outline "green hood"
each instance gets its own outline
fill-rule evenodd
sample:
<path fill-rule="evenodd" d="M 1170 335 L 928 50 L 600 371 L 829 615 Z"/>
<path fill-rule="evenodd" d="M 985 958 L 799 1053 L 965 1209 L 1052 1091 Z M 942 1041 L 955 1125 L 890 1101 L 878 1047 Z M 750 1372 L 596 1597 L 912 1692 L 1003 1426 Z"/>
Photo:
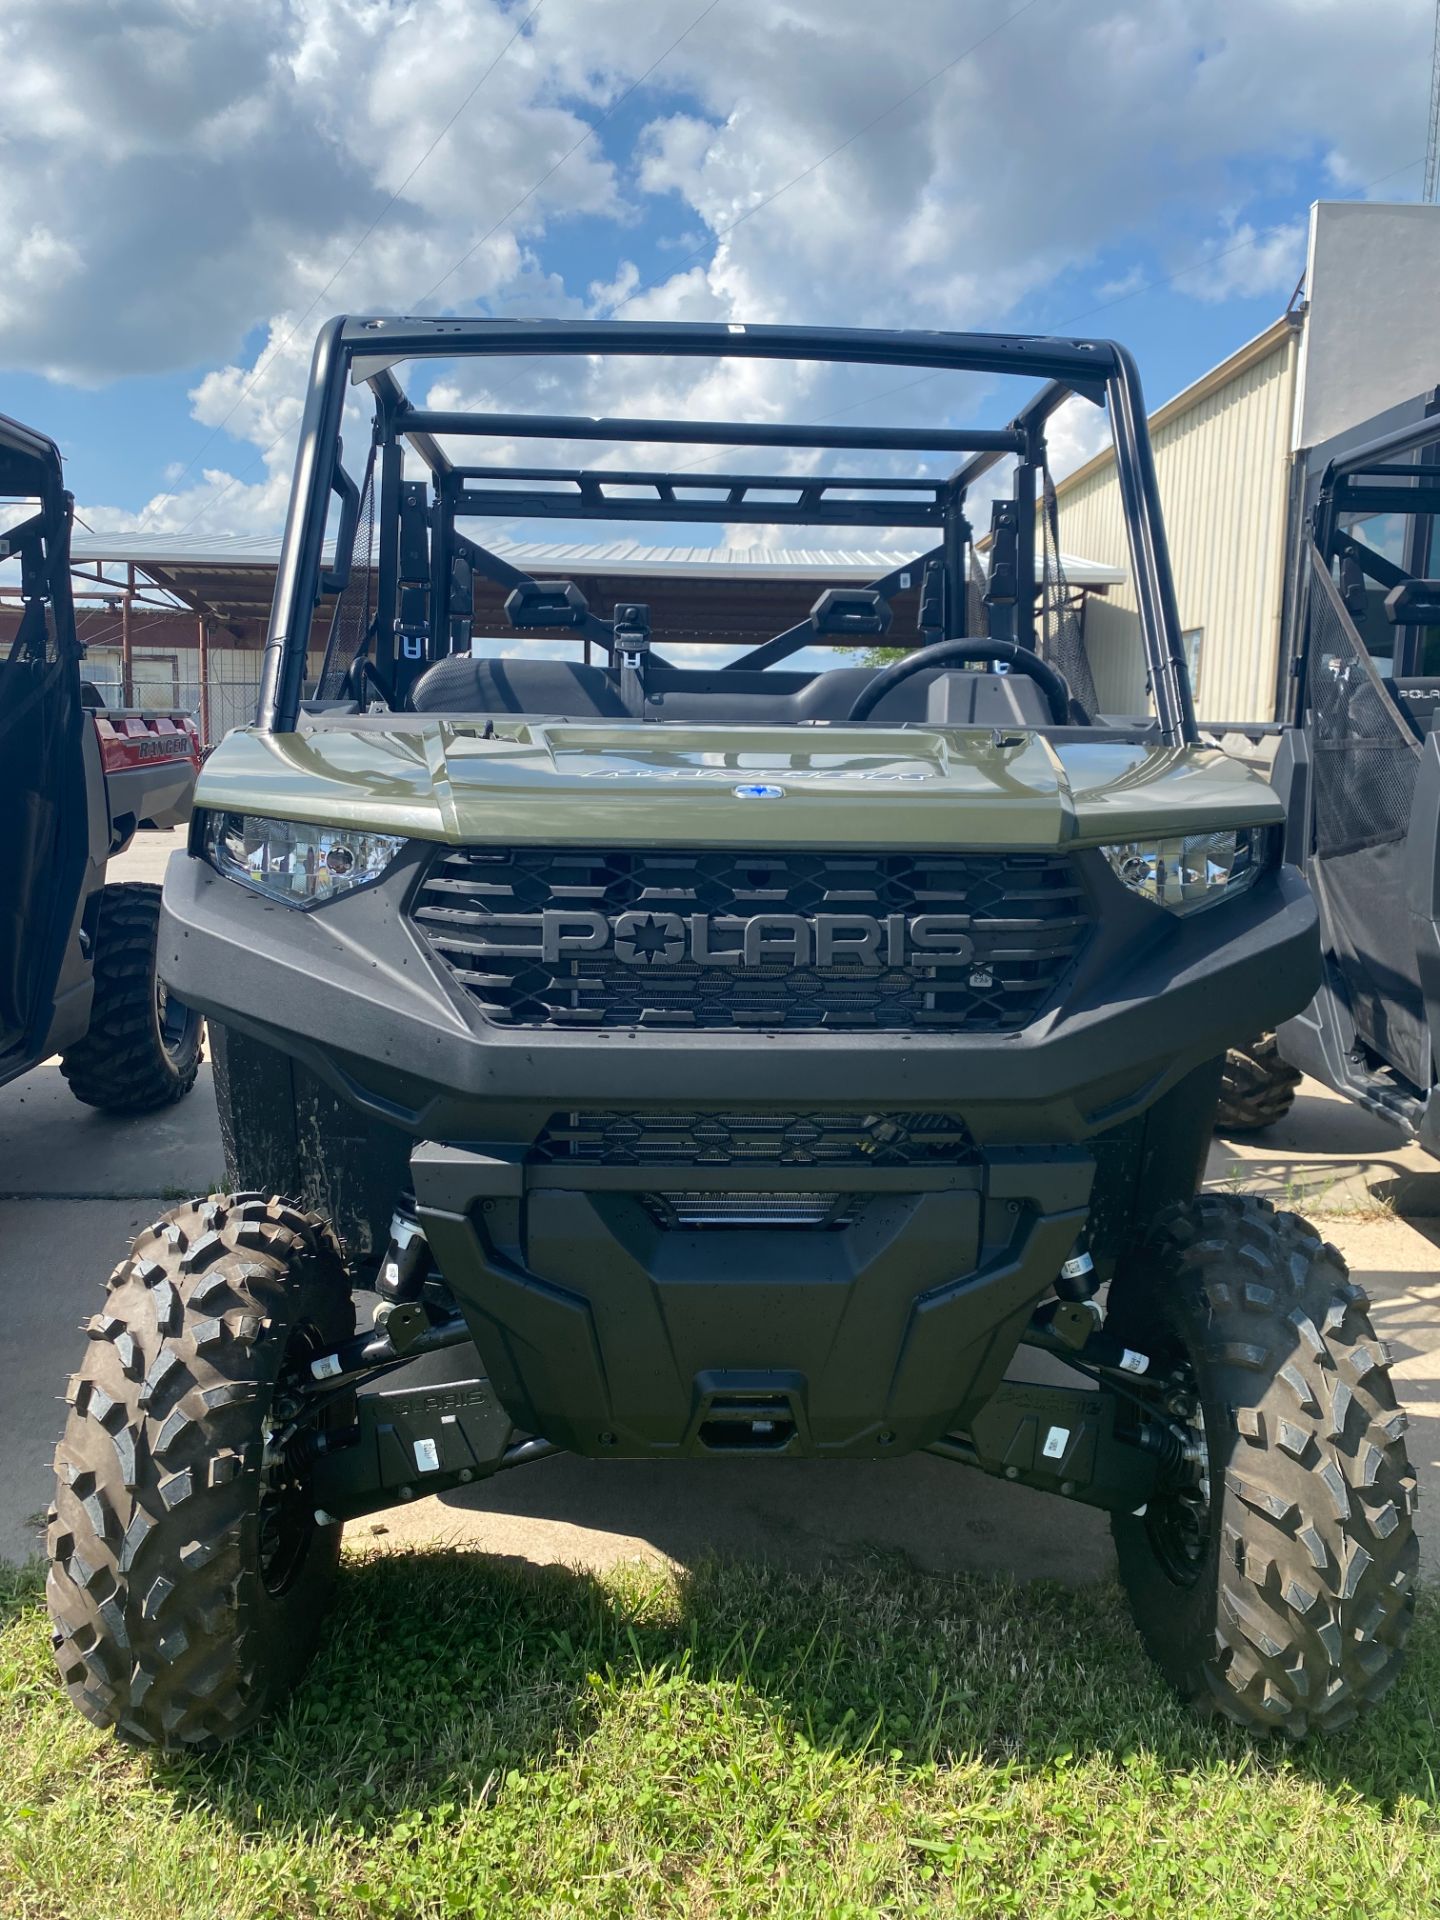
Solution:
<path fill-rule="evenodd" d="M 207 760 L 197 789 L 196 806 L 395 833 L 458 844 L 573 844 L 1043 848 L 1281 821 L 1284 809 L 1265 780 L 1215 748 L 1178 749 L 1099 739 L 1054 744 L 1038 734 L 949 729 L 725 727 L 508 721 L 488 740 L 479 723 L 419 718 L 323 725 L 286 736 L 238 729 Z M 759 784 L 784 790 L 778 799 L 743 798 L 735 789 Z"/>

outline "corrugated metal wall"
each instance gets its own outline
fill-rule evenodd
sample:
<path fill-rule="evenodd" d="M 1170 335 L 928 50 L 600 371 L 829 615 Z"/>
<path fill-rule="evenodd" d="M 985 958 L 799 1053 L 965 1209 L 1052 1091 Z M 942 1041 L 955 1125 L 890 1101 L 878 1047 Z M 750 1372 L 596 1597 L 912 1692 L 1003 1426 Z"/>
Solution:
<path fill-rule="evenodd" d="M 1212 386 L 1204 381 L 1191 404 L 1163 410 L 1151 428 L 1183 630 L 1199 634 L 1195 695 L 1198 716 L 1213 721 L 1270 720 L 1274 710 L 1282 597 L 1289 448 L 1297 335 L 1287 327 L 1264 352 Z M 1124 585 L 1088 599 L 1086 638 L 1102 709 L 1114 713 L 1146 711 L 1145 674 L 1133 593 Z M 1131 567 L 1113 459 L 1059 487 L 1061 545 L 1070 552 Z"/>

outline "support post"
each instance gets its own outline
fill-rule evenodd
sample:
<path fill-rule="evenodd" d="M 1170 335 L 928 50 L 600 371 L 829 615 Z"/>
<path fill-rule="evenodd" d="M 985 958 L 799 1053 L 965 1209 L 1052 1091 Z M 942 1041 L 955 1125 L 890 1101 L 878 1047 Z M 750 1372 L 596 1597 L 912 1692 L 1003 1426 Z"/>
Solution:
<path fill-rule="evenodd" d="M 135 589 L 135 574 L 134 565 L 131 561 L 127 566 L 127 583 L 121 602 L 122 706 L 129 709 L 134 703 L 131 610 L 132 597 Z"/>
<path fill-rule="evenodd" d="M 202 749 L 208 750 L 211 744 L 210 726 L 209 677 L 209 655 L 207 622 L 203 613 L 197 616 L 198 646 L 199 704 L 198 718 Z"/>
<path fill-rule="evenodd" d="M 967 637 L 966 553 L 970 531 L 963 509 L 963 495 L 952 491 L 947 497 L 944 506 L 943 560 L 944 598 L 944 638 Z"/>
<path fill-rule="evenodd" d="M 1017 509 L 1016 526 L 1016 596 L 1012 636 L 1020 645 L 1033 652 L 1036 646 L 1036 612 L 1037 590 L 1035 570 L 1036 548 L 1036 486 L 1040 460 L 1032 453 L 1016 464 L 1014 494 Z"/>

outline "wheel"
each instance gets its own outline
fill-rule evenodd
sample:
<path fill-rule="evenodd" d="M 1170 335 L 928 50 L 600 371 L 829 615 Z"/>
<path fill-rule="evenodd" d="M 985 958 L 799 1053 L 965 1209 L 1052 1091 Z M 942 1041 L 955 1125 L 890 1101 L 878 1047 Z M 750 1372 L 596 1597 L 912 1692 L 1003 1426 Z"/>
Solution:
<path fill-rule="evenodd" d="M 1364 1291 L 1349 1282 L 1343 1258 L 1300 1219 L 1254 1197 L 1204 1195 L 1164 1216 L 1112 1281 L 1108 1322 L 1126 1343 L 1152 1356 L 1151 1376 L 1175 1382 L 1171 1403 L 1181 1416 L 1204 1421 L 1195 1461 L 1171 1467 L 1141 1514 L 1112 1517 L 1120 1572 L 1138 1628 L 1153 1658 L 1183 1697 L 1253 1729 L 1280 1729 L 1292 1736 L 1337 1730 L 1386 1690 L 1396 1674 L 1411 1613 L 1417 1556 L 1412 1517 L 1417 1483 L 1402 1442 L 1407 1417 L 1396 1408 L 1386 1349 L 1369 1324 Z"/>
<path fill-rule="evenodd" d="M 1302 1074 L 1282 1060 L 1274 1033 L 1265 1033 L 1246 1045 L 1227 1050 L 1215 1127 L 1222 1134 L 1242 1134 L 1259 1131 L 1283 1119 L 1290 1112 Z"/>
<path fill-rule="evenodd" d="M 100 894 L 94 948 L 94 996 L 89 1026 L 83 1038 L 61 1056 L 61 1070 L 75 1096 L 86 1104 L 109 1111 L 135 1113 L 152 1111 L 179 1100 L 194 1085 L 203 1053 L 201 1016 L 170 996 L 155 972 L 161 888 L 144 882 L 107 885 Z"/>
<path fill-rule="evenodd" d="M 138 1236 L 130 1256 L 112 1274 L 106 1308 L 89 1323 L 86 1360 L 69 1387 L 70 1412 L 56 1455 L 56 1494 L 48 1534 L 48 1596 L 57 1661 L 72 1700 L 88 1718 L 135 1743 L 164 1747 L 214 1747 L 255 1722 L 291 1688 L 311 1653 L 338 1560 L 341 1528 L 316 1525 L 303 1470 L 266 1456 L 278 1383 L 309 1356 L 347 1338 L 355 1326 L 348 1280 L 333 1233 L 322 1219 L 274 1198 L 217 1196 L 176 1208 Z M 350 1407 L 337 1401 L 330 1418 L 343 1424 Z"/>

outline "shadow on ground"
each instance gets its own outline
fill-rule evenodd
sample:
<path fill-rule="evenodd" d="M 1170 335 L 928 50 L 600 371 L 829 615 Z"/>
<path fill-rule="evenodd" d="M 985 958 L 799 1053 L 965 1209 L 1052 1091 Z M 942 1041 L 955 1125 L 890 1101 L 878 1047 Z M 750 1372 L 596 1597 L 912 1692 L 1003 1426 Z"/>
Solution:
<path fill-rule="evenodd" d="M 880 1554 L 809 1570 L 710 1561 L 675 1578 L 641 1567 L 607 1577 L 470 1555 L 419 1553 L 349 1560 L 318 1660 L 290 1706 L 267 1726 L 217 1756 L 153 1761 L 160 1783 L 248 1836 L 297 1837 L 335 1824 L 382 1836 L 393 1821 L 487 1797 L 514 1771 L 550 1761 L 616 1719 L 632 1730 L 650 1712 L 710 1711 L 723 1695 L 722 1719 L 751 1718 L 820 1746 L 921 1767 L 963 1759 L 1024 1771 L 1082 1763 L 1091 1754 L 1128 1766 L 1141 1749 L 1168 1775 L 1226 1766 L 1274 1771 L 1354 1793 L 1383 1813 L 1407 1798 L 1435 1807 L 1435 1728 L 1428 1697 L 1440 1670 L 1440 1618 L 1423 1610 L 1404 1675 L 1367 1722 L 1326 1742 L 1255 1742 L 1224 1723 L 1200 1720 L 1173 1698 L 1146 1659 L 1112 1584 L 1076 1589 L 971 1576 L 932 1576 Z"/>
<path fill-rule="evenodd" d="M 709 1556 L 766 1560 L 799 1569 L 876 1548 L 923 1571 L 1055 1579 L 1071 1586 L 1105 1577 L 1115 1569 L 1108 1517 L 1098 1510 L 1027 1490 L 923 1454 L 888 1463 L 756 1459 L 606 1462 L 562 1455 L 434 1502 L 412 1538 L 404 1509 L 354 1524 L 353 1539 L 364 1545 L 368 1524 L 377 1524 L 398 1545 L 450 1542 L 504 1554 L 522 1551 L 532 1558 L 605 1567 L 640 1555 L 692 1566 Z"/>
<path fill-rule="evenodd" d="M 1260 1192 L 1282 1206 L 1354 1212 L 1379 1207 L 1416 1219 L 1440 1216 L 1440 1162 L 1408 1140 L 1403 1129 L 1370 1113 L 1312 1081 L 1305 1080 L 1288 1116 L 1257 1133 L 1217 1136 L 1206 1170 L 1210 1186 Z"/>

